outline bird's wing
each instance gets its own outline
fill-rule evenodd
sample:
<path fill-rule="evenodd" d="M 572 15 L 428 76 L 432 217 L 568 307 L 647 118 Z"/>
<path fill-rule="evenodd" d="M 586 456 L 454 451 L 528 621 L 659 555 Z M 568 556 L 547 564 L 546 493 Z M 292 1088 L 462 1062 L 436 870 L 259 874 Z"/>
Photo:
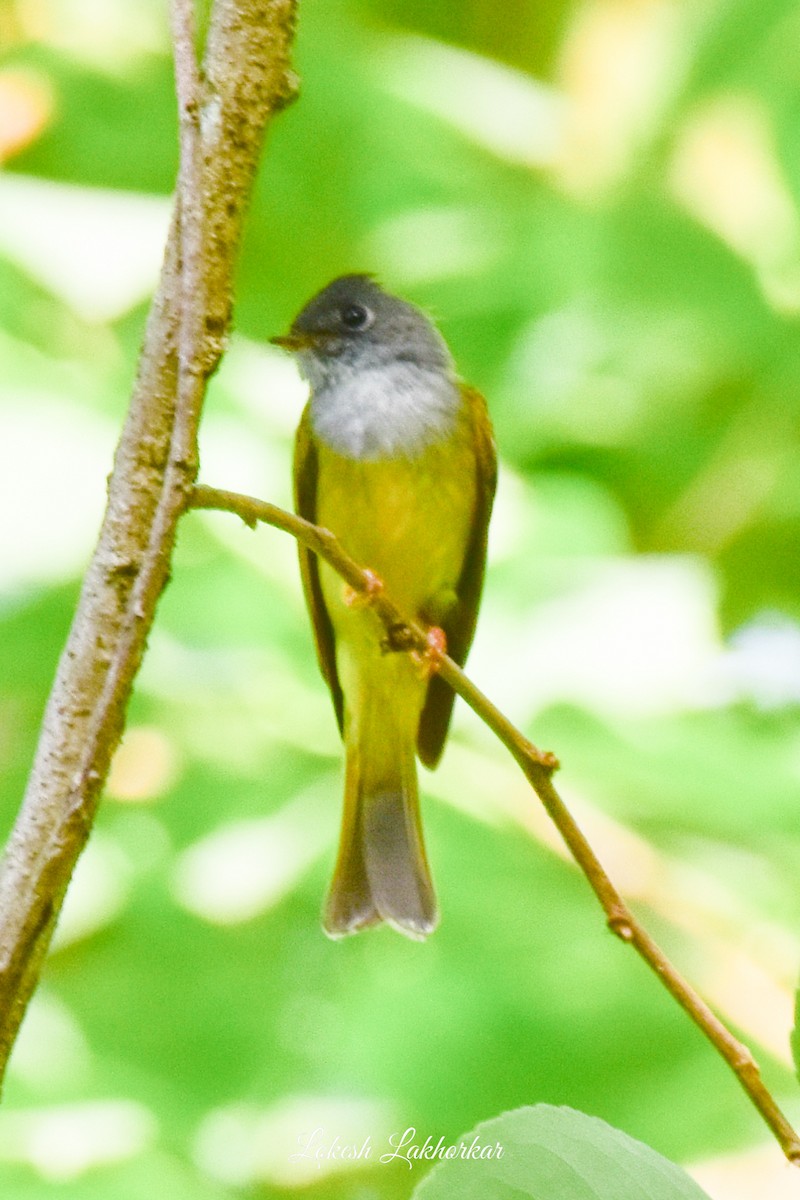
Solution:
<path fill-rule="evenodd" d="M 343 696 L 336 668 L 335 635 L 325 604 L 319 580 L 319 561 L 316 555 L 298 543 L 300 569 L 306 602 L 313 625 L 318 659 L 321 671 L 330 689 L 340 731 L 343 732 Z M 310 409 L 307 405 L 300 422 L 295 440 L 294 473 L 295 503 L 297 514 L 312 522 L 316 522 L 318 462 L 317 452 L 310 426 Z"/>
<path fill-rule="evenodd" d="M 486 558 L 488 529 L 497 479 L 496 449 L 485 400 L 479 392 L 462 384 L 462 395 L 471 417 L 475 450 L 476 478 L 476 505 L 470 539 L 456 591 L 458 599 L 451 615 L 443 622 L 448 653 L 461 667 L 464 663 L 474 635 L 483 582 Z M 427 767 L 434 767 L 441 756 L 449 725 L 455 694 L 442 679 L 435 675 L 431 679 L 418 730 L 418 755 Z"/>

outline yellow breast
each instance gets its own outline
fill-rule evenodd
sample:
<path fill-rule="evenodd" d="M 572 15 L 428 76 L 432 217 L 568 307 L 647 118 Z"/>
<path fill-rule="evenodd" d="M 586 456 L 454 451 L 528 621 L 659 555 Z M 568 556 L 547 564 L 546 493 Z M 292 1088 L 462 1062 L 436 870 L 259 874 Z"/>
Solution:
<path fill-rule="evenodd" d="M 413 459 L 405 458 L 359 461 L 341 456 L 323 445 L 319 447 L 317 495 L 317 521 L 332 530 L 355 560 L 376 572 L 399 607 L 413 617 L 421 616 L 431 622 L 437 620 L 437 608 L 453 598 L 468 544 L 476 504 L 476 465 L 469 424 L 466 419 L 458 421 L 452 435 L 431 445 Z M 337 636 L 346 634 L 347 614 L 342 614 L 342 582 L 325 568 L 320 572 L 323 592 Z"/>

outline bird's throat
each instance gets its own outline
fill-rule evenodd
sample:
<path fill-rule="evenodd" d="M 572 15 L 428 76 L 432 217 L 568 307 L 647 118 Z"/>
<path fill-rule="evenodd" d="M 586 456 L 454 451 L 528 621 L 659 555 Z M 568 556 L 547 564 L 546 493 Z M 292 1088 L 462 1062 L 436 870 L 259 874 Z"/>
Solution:
<path fill-rule="evenodd" d="M 447 437 L 455 426 L 461 402 L 459 386 L 449 374 L 424 369 L 414 363 L 399 361 L 367 370 L 340 361 L 326 375 L 312 378 L 311 421 L 315 435 L 338 454 L 361 461 L 374 461 L 396 457 L 415 457 L 433 443 Z"/>

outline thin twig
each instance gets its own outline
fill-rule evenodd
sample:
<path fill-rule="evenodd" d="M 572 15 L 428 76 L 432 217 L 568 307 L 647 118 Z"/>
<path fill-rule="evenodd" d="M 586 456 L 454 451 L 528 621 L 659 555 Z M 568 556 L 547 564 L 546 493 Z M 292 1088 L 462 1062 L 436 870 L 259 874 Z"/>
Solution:
<path fill-rule="evenodd" d="M 558 760 L 538 750 L 467 677 L 454 661 L 444 655 L 439 666 L 439 673 L 498 737 L 513 756 L 552 819 L 606 914 L 608 926 L 623 942 L 631 944 L 732 1069 L 746 1093 L 778 1141 L 788 1161 L 800 1166 L 800 1139 L 761 1080 L 759 1069 L 749 1049 L 738 1041 L 679 972 L 627 907 L 551 781 Z M 278 507 L 247 496 L 200 485 L 191 494 L 190 505 L 195 508 L 226 510 L 237 515 L 252 528 L 260 521 L 287 532 L 331 565 L 354 590 L 365 596 L 394 644 L 402 644 L 404 649 L 424 651 L 428 645 L 425 629 L 402 614 L 384 589 L 374 590 L 374 575 L 350 557 L 332 533 Z"/>

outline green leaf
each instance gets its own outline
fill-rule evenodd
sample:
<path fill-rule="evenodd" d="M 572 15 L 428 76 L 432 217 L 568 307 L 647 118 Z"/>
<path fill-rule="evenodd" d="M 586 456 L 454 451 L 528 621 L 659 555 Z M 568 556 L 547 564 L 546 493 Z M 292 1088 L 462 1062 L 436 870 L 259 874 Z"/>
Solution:
<path fill-rule="evenodd" d="M 414 1200 L 447 1200 L 456 1195 L 462 1200 L 511 1200 L 518 1197 L 546 1200 L 701 1200 L 706 1194 L 680 1169 L 653 1150 L 597 1118 L 567 1108 L 540 1105 L 513 1110 L 481 1124 L 455 1144 L 466 1148 L 463 1156 L 442 1160 L 413 1193 Z M 413 1165 L 411 1144 L 397 1150 L 405 1154 Z"/>

